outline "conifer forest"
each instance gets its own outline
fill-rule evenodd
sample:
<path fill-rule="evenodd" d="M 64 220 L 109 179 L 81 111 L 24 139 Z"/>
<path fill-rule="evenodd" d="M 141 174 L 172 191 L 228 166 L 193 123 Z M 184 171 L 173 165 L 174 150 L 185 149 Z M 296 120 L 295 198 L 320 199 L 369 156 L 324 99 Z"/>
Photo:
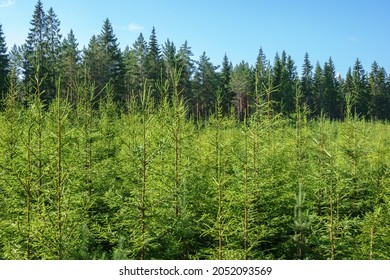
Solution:
<path fill-rule="evenodd" d="M 261 48 L 253 64 L 243 61 L 234 67 L 225 54 L 220 66 L 213 65 L 205 52 L 195 59 L 187 42 L 178 47 L 169 39 L 160 44 L 154 27 L 148 39 L 141 33 L 131 46 L 120 49 L 110 20 L 104 21 L 99 35 L 93 35 L 87 46 L 80 50 L 73 30 L 62 38 L 59 20 L 51 7 L 48 11 L 39 0 L 32 14 L 29 32 L 24 45 L 6 46 L 6 34 L 0 29 L 0 259 L 340 259 L 390 259 L 390 77 L 376 61 L 367 72 L 358 59 L 344 77 L 337 74 L 332 58 L 323 64 L 313 65 L 308 54 L 303 54 L 301 68 L 284 50 L 268 60 Z"/>

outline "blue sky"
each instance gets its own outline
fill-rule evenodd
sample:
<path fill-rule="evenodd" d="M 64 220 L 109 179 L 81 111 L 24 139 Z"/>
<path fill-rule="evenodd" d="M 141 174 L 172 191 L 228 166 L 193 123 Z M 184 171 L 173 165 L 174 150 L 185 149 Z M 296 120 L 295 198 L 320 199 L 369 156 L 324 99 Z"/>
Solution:
<path fill-rule="evenodd" d="M 322 65 L 331 56 L 338 72 L 345 74 L 348 68 L 354 64 L 357 57 L 361 60 L 366 71 L 370 71 L 372 62 L 376 61 L 390 72 L 390 37 L 388 33 L 390 26 L 390 1 L 384 0 L 329 0 L 325 1 L 307 0 L 286 1 L 278 0 L 226 0 L 222 1 L 204 0 L 189 1 L 185 0 L 113 0 L 109 1 L 91 0 L 42 0 L 46 12 L 52 6 L 61 22 L 61 30 L 64 37 L 72 28 L 81 48 L 88 43 L 93 34 L 99 34 L 105 18 L 109 18 L 122 49 L 127 45 L 131 46 L 140 33 L 148 40 L 153 26 L 155 26 L 159 43 L 164 43 L 168 38 L 179 47 L 186 39 L 193 50 L 195 61 L 205 51 L 215 65 L 220 64 L 225 53 L 234 65 L 243 60 L 254 64 L 260 47 L 262 47 L 267 57 L 272 62 L 276 52 L 281 53 L 283 49 L 295 60 L 298 72 L 300 72 L 305 52 L 308 52 L 313 66 L 318 60 Z M 0 0 L 0 19 L 9 49 L 13 44 L 21 45 L 27 36 L 36 0 Z"/>

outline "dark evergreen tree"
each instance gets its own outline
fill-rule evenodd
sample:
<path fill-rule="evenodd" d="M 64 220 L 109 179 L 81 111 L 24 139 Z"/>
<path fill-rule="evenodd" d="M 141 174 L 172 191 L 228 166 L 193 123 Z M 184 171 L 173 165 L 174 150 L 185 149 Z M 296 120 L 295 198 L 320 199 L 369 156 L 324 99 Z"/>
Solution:
<path fill-rule="evenodd" d="M 124 70 L 122 54 L 113 31 L 112 25 L 108 19 L 105 19 L 100 35 L 92 37 L 89 43 L 88 48 L 84 50 L 84 64 L 88 71 L 91 81 L 95 83 L 97 94 L 102 93 L 102 91 L 109 83 L 113 88 L 114 96 L 114 100 L 118 101 L 123 100 L 124 84 Z"/>
<path fill-rule="evenodd" d="M 314 106 L 314 110 L 315 116 L 318 116 L 324 113 L 325 104 L 324 97 L 324 90 L 323 75 L 323 71 L 321 66 L 319 62 L 317 62 L 314 73 L 313 80 L 313 86 Z"/>
<path fill-rule="evenodd" d="M 336 76 L 335 66 L 334 66 L 332 58 L 329 58 L 328 62 L 324 63 L 323 74 L 324 110 L 330 119 L 341 119 L 343 110 L 345 108 L 344 101 L 341 96 L 340 90 L 339 83 Z"/>
<path fill-rule="evenodd" d="M 375 119 L 390 119 L 390 114 L 389 110 L 390 106 L 390 94 L 388 90 L 387 83 L 387 74 L 384 68 L 379 66 L 377 62 L 374 62 L 371 67 L 371 71 L 368 78 L 369 101 L 368 106 L 368 112 L 369 116 Z"/>
<path fill-rule="evenodd" d="M 6 82 L 10 69 L 10 63 L 6 45 L 5 38 L 2 28 L 2 26 L 0 23 L 0 99 L 1 101 L 4 97 L 7 90 L 7 82 Z"/>
<path fill-rule="evenodd" d="M 347 110 L 351 110 L 347 113 L 352 114 L 352 97 L 354 89 L 352 72 L 351 67 L 349 67 L 344 80 L 343 79 L 342 86 L 343 94 L 346 100 L 348 100 L 349 104 L 347 105 L 350 106 Z M 356 106 L 353 107 L 353 112 L 356 112 Z"/>
<path fill-rule="evenodd" d="M 192 90 L 192 86 L 191 81 L 194 71 L 194 62 L 192 59 L 193 54 L 190 47 L 189 48 L 188 43 L 189 42 L 185 41 L 180 48 L 177 55 L 178 55 L 179 66 L 178 69 L 181 69 L 181 73 L 179 83 L 179 89 L 183 90 L 183 94 L 184 98 L 188 100 L 191 98 Z"/>
<path fill-rule="evenodd" d="M 313 89 L 313 67 L 310 61 L 308 53 L 306 52 L 305 54 L 304 61 L 302 69 L 301 82 L 301 89 L 304 100 L 305 103 L 309 110 L 311 117 L 315 111 L 315 99 Z"/>
<path fill-rule="evenodd" d="M 128 99 L 131 95 L 136 96 L 143 90 L 144 82 L 147 76 L 146 66 L 147 44 L 141 32 L 138 37 L 134 43 L 131 49 L 127 47 L 124 52 L 124 58 L 125 80 L 125 90 Z"/>
<path fill-rule="evenodd" d="M 23 75 L 23 52 L 24 54 L 23 47 L 25 45 L 18 47 L 15 43 L 10 50 L 9 53 L 9 65 L 10 71 L 16 72 L 15 73 L 17 77 L 22 77 Z"/>
<path fill-rule="evenodd" d="M 76 82 L 81 59 L 77 41 L 72 29 L 67 36 L 63 41 L 61 47 L 60 65 L 61 71 L 61 86 L 62 96 L 68 96 L 71 103 L 76 102 L 75 89 L 75 84 Z"/>
<path fill-rule="evenodd" d="M 167 39 L 162 48 L 162 57 L 164 65 L 165 71 L 165 77 L 170 77 L 174 70 L 179 66 L 178 63 L 178 58 L 176 50 L 175 44 L 168 39 Z"/>
<path fill-rule="evenodd" d="M 286 65 L 283 77 L 282 87 L 283 93 L 283 98 L 282 100 L 285 113 L 288 115 L 292 114 L 295 110 L 296 85 L 298 80 L 298 75 L 296 69 L 295 63 L 290 54 L 287 58 Z"/>
<path fill-rule="evenodd" d="M 134 69 L 136 64 L 135 59 L 134 51 L 129 48 L 131 47 L 127 46 L 126 46 L 123 52 L 124 75 L 124 90 L 125 100 L 128 100 L 131 92 L 133 88 L 134 79 L 134 75 L 132 74 L 133 70 Z"/>
<path fill-rule="evenodd" d="M 291 57 L 287 55 L 284 50 L 280 58 L 278 54 L 276 54 L 274 62 L 273 73 L 273 87 L 275 88 L 275 92 L 271 98 L 274 101 L 276 112 L 283 113 L 288 115 L 295 111 L 295 104 L 294 100 L 295 94 L 295 87 L 297 76 L 295 64 Z"/>
<path fill-rule="evenodd" d="M 281 60 L 281 59 L 278 53 L 276 53 L 274 60 L 274 62 L 272 72 L 272 86 L 275 90 L 276 91 L 272 93 L 271 99 L 273 102 L 274 109 L 279 114 L 282 110 L 282 97 L 281 86 L 283 79 L 283 74 L 285 65 L 285 61 Z"/>
<path fill-rule="evenodd" d="M 260 48 L 259 51 L 256 62 L 255 71 L 255 98 L 257 106 L 261 106 L 260 105 L 261 98 L 264 98 L 265 93 L 263 91 L 268 81 L 269 74 L 270 68 L 270 64 L 268 60 L 267 60 L 262 48 Z"/>
<path fill-rule="evenodd" d="M 59 79 L 60 69 L 60 59 L 61 45 L 60 22 L 57 17 L 57 16 L 51 7 L 45 17 L 44 29 L 44 60 L 41 65 L 44 65 L 46 71 L 45 76 L 46 81 L 45 82 L 46 85 L 44 94 L 43 95 L 43 99 L 49 101 L 55 98 L 57 90 L 56 91 L 57 80 Z"/>
<path fill-rule="evenodd" d="M 161 53 L 156 34 L 155 28 L 153 27 L 149 40 L 147 48 L 146 63 L 146 69 L 147 77 L 149 82 L 152 87 L 152 95 L 153 99 L 158 97 L 156 84 L 159 79 L 164 80 L 165 78 L 163 67 L 163 63 Z"/>
<path fill-rule="evenodd" d="M 197 70 L 194 77 L 193 95 L 191 99 L 191 103 L 193 110 L 194 115 L 197 120 L 205 119 L 213 108 L 213 106 L 215 103 L 215 95 L 218 88 L 218 76 L 216 72 L 218 67 L 214 66 L 209 59 L 204 51 L 199 60 Z"/>
<path fill-rule="evenodd" d="M 42 80 L 46 72 L 44 61 L 45 61 L 45 30 L 46 32 L 45 18 L 46 16 L 44 11 L 42 2 L 38 0 L 34 10 L 33 19 L 29 22 L 32 26 L 28 34 L 24 49 L 23 68 L 24 81 L 27 86 L 30 87 L 35 83 L 35 79 Z"/>
<path fill-rule="evenodd" d="M 131 95 L 138 96 L 143 89 L 143 88 L 147 73 L 146 72 L 146 65 L 147 44 L 141 32 L 137 39 L 134 43 L 132 48 L 127 48 L 124 52 L 125 76 L 126 89 L 126 93 L 129 97 Z"/>
<path fill-rule="evenodd" d="M 369 94 L 366 75 L 362 65 L 359 59 L 357 59 L 353 68 L 352 75 L 352 80 L 353 88 L 351 93 L 352 111 L 363 117 L 367 117 L 368 113 Z"/>
<path fill-rule="evenodd" d="M 56 96 L 56 84 L 59 77 L 59 62 L 61 37 L 60 30 L 60 23 L 53 9 L 51 7 L 46 15 L 44 11 L 42 2 L 39 0 L 36 5 L 32 20 L 29 22 L 32 26 L 28 34 L 26 42 L 23 48 L 23 67 L 24 81 L 27 86 L 29 92 L 34 92 L 33 86 L 39 83 L 42 101 L 47 105 Z"/>
<path fill-rule="evenodd" d="M 233 68 L 232 64 L 229 60 L 226 54 L 223 56 L 222 67 L 220 75 L 220 79 L 221 101 L 222 110 L 224 114 L 228 114 L 230 111 L 231 106 L 233 105 L 234 97 L 234 93 L 231 89 L 231 84 L 230 86 L 232 72 Z"/>
<path fill-rule="evenodd" d="M 87 70 L 89 79 L 94 83 L 96 88 L 99 93 L 108 81 L 107 78 L 109 75 L 107 67 L 108 61 L 108 57 L 102 48 L 100 44 L 97 36 L 93 35 L 89 42 L 87 49 L 84 48 L 84 56 L 83 58 L 84 66 Z"/>
<path fill-rule="evenodd" d="M 235 67 L 232 73 L 231 81 L 230 86 L 232 91 L 235 95 L 235 102 L 237 115 L 238 119 L 242 120 L 246 117 L 249 117 L 251 110 L 250 105 L 251 107 L 254 92 L 253 85 L 253 73 L 248 63 L 243 61 Z"/>
<path fill-rule="evenodd" d="M 100 47 L 102 48 L 105 57 L 104 62 L 106 63 L 105 68 L 105 72 L 107 75 L 104 80 L 103 85 L 110 83 L 113 87 L 114 96 L 114 100 L 118 101 L 123 100 L 124 78 L 124 70 L 122 54 L 111 24 L 108 18 L 104 22 L 102 30 L 100 35 L 98 38 Z"/>
<path fill-rule="evenodd" d="M 23 53 L 24 55 L 23 47 L 26 45 L 23 45 L 19 47 L 15 45 L 13 45 L 9 52 L 9 71 L 10 69 L 9 84 L 10 84 L 12 79 L 12 84 L 14 87 L 15 101 L 21 102 L 25 104 L 26 104 L 26 91 L 20 89 L 25 85 L 22 83 L 23 71 Z"/>

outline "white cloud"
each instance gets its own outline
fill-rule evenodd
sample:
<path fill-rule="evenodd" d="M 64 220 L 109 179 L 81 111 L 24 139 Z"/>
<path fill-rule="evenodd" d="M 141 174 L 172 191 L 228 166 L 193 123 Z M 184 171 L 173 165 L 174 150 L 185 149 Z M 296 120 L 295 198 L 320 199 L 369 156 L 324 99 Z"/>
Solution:
<path fill-rule="evenodd" d="M 114 28 L 127 31 L 133 32 L 137 32 L 142 30 L 145 28 L 141 25 L 136 23 L 129 23 L 129 24 L 125 26 L 119 25 L 114 25 Z"/>
<path fill-rule="evenodd" d="M 15 5 L 16 4 L 16 0 L 3 0 L 2 2 L 1 0 L 0 7 L 1 8 L 7 8 Z"/>
<path fill-rule="evenodd" d="M 140 31 L 144 29 L 144 27 L 136 23 L 131 23 L 127 25 L 126 28 L 129 31 Z"/>

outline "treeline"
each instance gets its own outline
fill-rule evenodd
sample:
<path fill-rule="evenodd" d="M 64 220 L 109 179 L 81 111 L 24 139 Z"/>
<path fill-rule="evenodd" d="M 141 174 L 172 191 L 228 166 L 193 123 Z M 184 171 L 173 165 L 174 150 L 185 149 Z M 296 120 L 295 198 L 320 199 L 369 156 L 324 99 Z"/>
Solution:
<path fill-rule="evenodd" d="M 0 24 L 0 90 L 3 100 L 11 79 L 19 83 L 23 89 L 18 97 L 18 102 L 26 104 L 34 91 L 33 87 L 34 81 L 37 77 L 42 80 L 41 87 L 44 104 L 49 105 L 55 97 L 57 88 L 61 88 L 61 95 L 76 103 L 75 89 L 76 84 L 85 81 L 92 82 L 95 86 L 95 94 L 101 97 L 106 94 L 106 87 L 109 83 L 113 90 L 114 101 L 123 107 L 126 101 L 137 95 L 143 89 L 145 82 L 151 89 L 153 98 L 158 102 L 163 99 L 165 81 L 170 78 L 173 69 L 181 69 L 179 85 L 189 107 L 188 114 L 198 120 L 203 120 L 214 113 L 215 94 L 218 90 L 222 97 L 223 115 L 235 114 L 241 120 L 255 112 L 261 101 L 265 101 L 267 97 L 264 88 L 272 84 L 273 90 L 269 97 L 274 112 L 290 117 L 294 110 L 294 99 L 298 86 L 302 91 L 306 106 L 310 117 L 326 116 L 332 119 L 344 119 L 347 100 L 351 103 L 353 114 L 362 117 L 381 120 L 390 119 L 390 79 L 383 67 L 374 61 L 369 72 L 365 72 L 359 58 L 344 78 L 337 74 L 334 63 L 331 58 L 322 65 L 317 62 L 315 66 L 310 62 L 309 55 L 305 54 L 301 71 L 297 67 L 293 59 L 285 52 L 277 53 L 272 61 L 267 58 L 261 48 L 254 66 L 243 61 L 234 67 L 225 54 L 220 66 L 213 65 L 205 52 L 195 61 L 190 47 L 186 41 L 178 48 L 169 39 L 162 45 L 158 43 L 156 31 L 153 27 L 148 42 L 141 33 L 131 47 L 127 46 L 124 50 L 120 49 L 110 21 L 105 20 L 100 34 L 92 36 L 87 47 L 80 51 L 73 30 L 63 39 L 60 30 L 60 22 L 52 8 L 45 12 L 41 0 L 36 5 L 27 39 L 23 46 L 13 46 L 8 53 L 4 36 Z"/>

